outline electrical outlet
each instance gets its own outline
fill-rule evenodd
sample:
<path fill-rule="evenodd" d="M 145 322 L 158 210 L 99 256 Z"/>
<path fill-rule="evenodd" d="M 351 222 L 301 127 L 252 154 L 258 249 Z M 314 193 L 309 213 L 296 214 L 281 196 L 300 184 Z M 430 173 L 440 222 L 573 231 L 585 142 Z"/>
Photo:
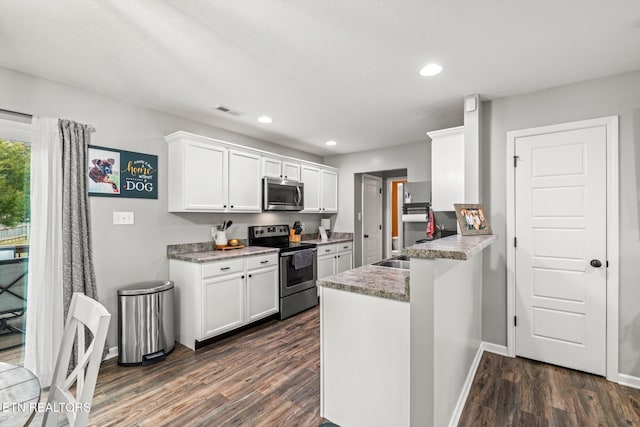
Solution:
<path fill-rule="evenodd" d="M 114 211 L 113 214 L 113 224 L 116 225 L 130 225 L 134 224 L 134 212 L 122 212 Z"/>

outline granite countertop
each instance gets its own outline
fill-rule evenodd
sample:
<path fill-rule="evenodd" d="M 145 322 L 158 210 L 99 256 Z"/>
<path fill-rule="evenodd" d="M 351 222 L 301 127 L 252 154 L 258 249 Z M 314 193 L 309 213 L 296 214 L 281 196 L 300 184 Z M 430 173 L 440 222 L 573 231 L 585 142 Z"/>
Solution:
<path fill-rule="evenodd" d="M 410 294 L 409 279 L 410 271 L 405 269 L 393 268 L 370 265 L 360 267 L 346 271 L 336 275 L 317 280 L 317 285 L 319 286 L 367 295 L 400 301 L 409 301 Z"/>
<path fill-rule="evenodd" d="M 278 253 L 279 249 L 256 246 L 248 246 L 247 239 L 239 239 L 244 248 L 223 251 L 219 250 L 213 250 L 213 241 L 204 242 L 175 244 L 167 245 L 167 258 L 197 263 L 203 263 L 268 253 Z M 324 242 L 320 239 L 314 239 L 319 233 L 312 233 L 304 235 L 302 242 L 320 245 L 333 244 L 352 241 L 353 233 L 333 232 L 331 238 Z"/>
<path fill-rule="evenodd" d="M 186 253 L 171 253 L 167 255 L 169 259 L 173 259 L 178 260 L 196 263 L 204 263 L 256 255 L 272 253 L 276 254 L 280 251 L 276 248 L 272 248 L 256 246 L 249 246 L 241 249 L 225 250 L 226 251 L 218 250 L 201 251 Z"/>
<path fill-rule="evenodd" d="M 311 243 L 315 244 L 319 246 L 325 245 L 332 244 L 347 242 L 352 242 L 352 238 L 328 238 L 328 240 L 324 241 L 320 239 L 317 239 L 303 240 L 304 243 Z"/>
<path fill-rule="evenodd" d="M 498 238 L 494 235 L 481 235 L 463 236 L 458 234 L 455 235 L 411 246 L 403 249 L 402 253 L 408 256 L 418 258 L 463 260 L 467 260 L 494 242 Z"/>

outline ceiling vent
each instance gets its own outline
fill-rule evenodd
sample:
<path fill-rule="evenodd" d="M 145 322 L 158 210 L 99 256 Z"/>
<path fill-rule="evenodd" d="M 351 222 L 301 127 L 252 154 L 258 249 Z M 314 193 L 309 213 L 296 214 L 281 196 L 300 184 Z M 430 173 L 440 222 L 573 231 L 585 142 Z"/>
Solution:
<path fill-rule="evenodd" d="M 218 105 L 215 109 L 222 112 L 235 116 L 240 116 L 244 114 L 244 113 L 239 111 L 233 110 L 230 108 L 226 106 L 222 105 Z"/>

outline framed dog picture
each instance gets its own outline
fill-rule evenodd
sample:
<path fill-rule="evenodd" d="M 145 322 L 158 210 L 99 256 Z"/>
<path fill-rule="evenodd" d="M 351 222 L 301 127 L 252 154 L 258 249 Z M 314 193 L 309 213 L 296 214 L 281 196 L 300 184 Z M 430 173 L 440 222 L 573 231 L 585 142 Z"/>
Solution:
<path fill-rule="evenodd" d="M 461 232 L 462 235 L 488 235 L 492 234 L 491 228 L 486 216 L 483 206 L 480 204 L 454 204 L 456 215 Z"/>
<path fill-rule="evenodd" d="M 88 183 L 88 195 L 93 196 L 135 198 L 157 199 L 157 167 L 158 163 L 157 156 L 104 147 L 89 146 L 88 153 L 87 175 Z"/>

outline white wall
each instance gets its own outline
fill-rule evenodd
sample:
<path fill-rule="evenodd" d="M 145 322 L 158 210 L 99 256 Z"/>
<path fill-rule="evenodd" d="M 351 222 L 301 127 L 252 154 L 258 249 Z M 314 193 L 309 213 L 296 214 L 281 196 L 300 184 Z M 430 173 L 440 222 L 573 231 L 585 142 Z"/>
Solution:
<path fill-rule="evenodd" d="M 484 203 L 488 207 L 494 232 L 501 238 L 487 250 L 484 260 L 483 321 L 483 340 L 506 346 L 506 243 L 505 238 L 506 191 L 505 182 L 507 162 L 506 155 L 506 132 L 514 130 L 614 115 L 620 115 L 619 151 L 620 209 L 620 372 L 640 377 L 640 141 L 640 71 L 583 82 L 484 103 L 483 159 L 486 163 L 483 178 Z"/>
<path fill-rule="evenodd" d="M 428 137 L 424 135 L 425 142 L 414 143 L 367 151 L 341 155 L 325 157 L 325 164 L 339 168 L 339 212 L 335 219 L 335 224 L 333 228 L 335 231 L 354 232 L 354 174 L 359 173 L 403 169 L 407 168 L 407 176 L 409 181 L 426 181 L 431 180 L 431 166 L 430 143 Z"/>
<path fill-rule="evenodd" d="M 24 113 L 69 119 L 94 126 L 97 130 L 92 136 L 91 144 L 158 155 L 159 169 L 159 198 L 155 200 L 92 197 L 90 201 L 95 269 L 99 298 L 113 315 L 108 337 L 110 347 L 117 345 L 117 305 L 116 290 L 124 285 L 145 280 L 166 280 L 169 276 L 166 244 L 210 241 L 210 224 L 221 223 L 223 219 L 232 219 L 234 223 L 228 237 L 246 238 L 248 225 L 256 224 L 285 223 L 292 224 L 294 220 L 301 219 L 310 229 L 317 230 L 320 214 L 173 214 L 167 212 L 167 146 L 163 136 L 178 130 L 182 130 L 311 161 L 323 163 L 320 157 L 157 111 L 141 107 L 0 67 L 0 108 Z M 128 226 L 113 226 L 112 211 L 134 211 L 136 224 Z"/>

